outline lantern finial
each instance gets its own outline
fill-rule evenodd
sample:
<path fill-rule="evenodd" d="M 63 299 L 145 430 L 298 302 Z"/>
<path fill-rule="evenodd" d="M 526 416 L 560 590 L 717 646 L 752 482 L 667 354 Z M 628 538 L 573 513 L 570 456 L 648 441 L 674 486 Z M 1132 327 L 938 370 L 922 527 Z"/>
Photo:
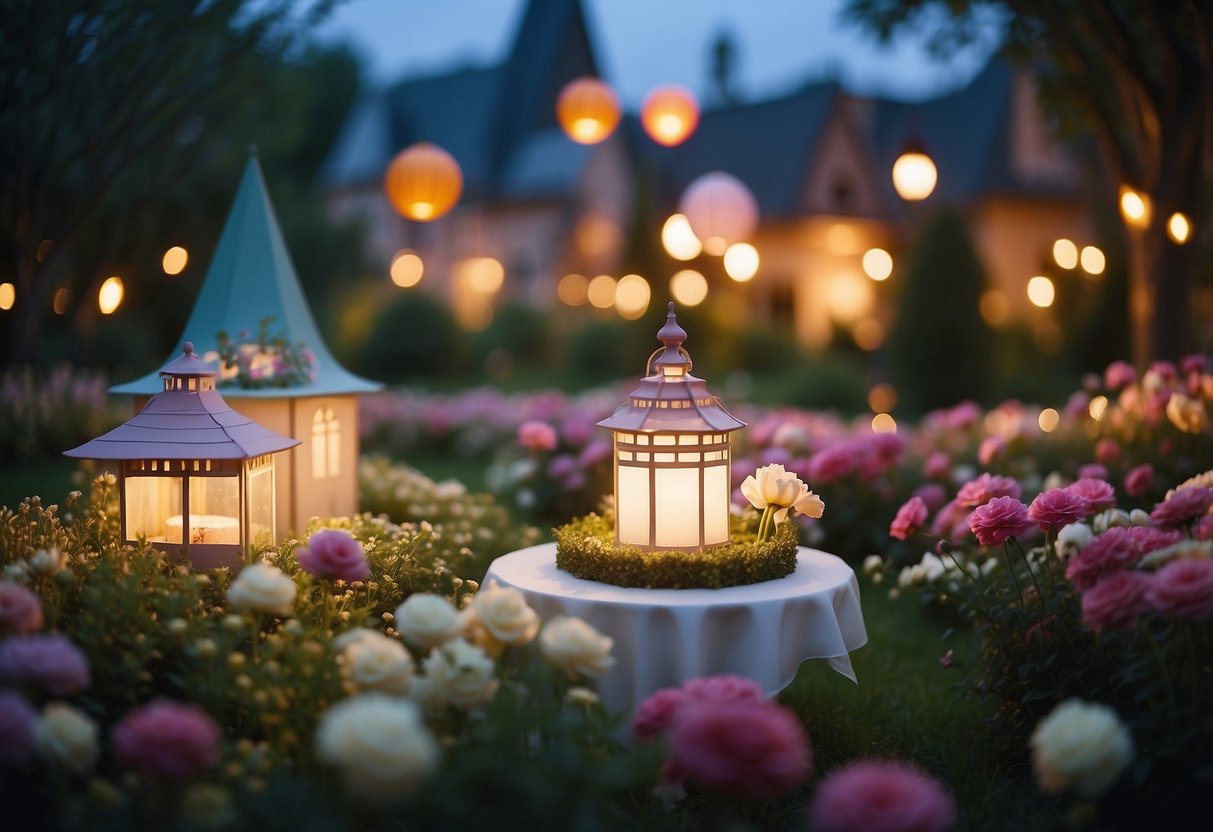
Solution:
<path fill-rule="evenodd" d="M 195 350 L 193 343 L 190 341 L 186 341 L 183 346 L 183 352 L 187 355 L 192 355 Z"/>
<path fill-rule="evenodd" d="M 657 338 L 665 345 L 652 362 L 653 370 L 666 376 L 682 376 L 689 372 L 692 364 L 689 354 L 682 346 L 687 337 L 686 331 L 677 323 L 673 300 L 668 305 L 668 312 L 665 325 L 658 331 Z"/>

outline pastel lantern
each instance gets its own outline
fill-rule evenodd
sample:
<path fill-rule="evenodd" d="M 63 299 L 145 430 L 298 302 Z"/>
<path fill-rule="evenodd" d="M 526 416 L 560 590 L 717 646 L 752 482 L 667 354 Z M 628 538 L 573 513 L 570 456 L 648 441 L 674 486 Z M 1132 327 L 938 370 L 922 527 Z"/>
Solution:
<path fill-rule="evenodd" d="M 239 567 L 253 547 L 276 542 L 274 454 L 300 444 L 298 440 L 278 434 L 231 409 L 216 388 L 217 372 L 204 362 L 187 340 L 182 354 L 160 370 L 164 390 L 151 397 L 137 416 L 100 437 L 65 452 L 66 456 L 119 462 L 118 479 L 122 534 L 127 543 L 143 539 L 155 547 L 185 561 L 195 568 Z"/>
<path fill-rule="evenodd" d="M 692 359 L 683 346 L 688 334 L 678 325 L 671 301 L 666 322 L 656 337 L 664 345 L 649 356 L 644 379 L 612 416 L 597 423 L 613 432 L 614 448 L 615 531 L 617 543 L 647 549 L 696 551 L 729 543 L 731 433 L 744 426 L 707 389 L 705 381 L 692 375 Z"/>
<path fill-rule="evenodd" d="M 584 76 L 568 83 L 558 96 L 556 107 L 557 119 L 568 137 L 579 144 L 590 145 L 603 141 L 614 131 L 619 122 L 621 115 L 619 100 L 613 89 L 600 79 L 590 76 Z"/>
<path fill-rule="evenodd" d="M 641 109 L 641 122 L 646 132 L 653 141 L 668 147 L 676 146 L 687 140 L 694 131 L 699 121 L 699 106 L 693 94 L 683 86 L 670 84 L 656 87 L 646 96 Z"/>
<path fill-rule="evenodd" d="M 739 178 L 722 171 L 714 171 L 701 176 L 688 185 L 679 202 L 679 212 L 685 216 L 696 237 L 702 241 L 704 249 L 710 255 L 721 256 L 732 243 L 746 241 L 756 228 L 758 217 L 758 205 L 753 193 Z"/>
<path fill-rule="evenodd" d="M 427 142 L 419 142 L 401 151 L 389 163 L 385 176 L 385 191 L 390 203 L 403 217 L 420 222 L 429 222 L 440 218 L 452 209 L 461 195 L 463 182 L 460 166 L 449 153 L 437 145 Z"/>
<path fill-rule="evenodd" d="M 892 168 L 892 179 L 896 192 L 904 201 L 921 201 L 930 196 L 936 186 L 938 175 L 936 165 L 926 151 L 925 146 L 920 139 L 912 138 L 907 141 Z"/>

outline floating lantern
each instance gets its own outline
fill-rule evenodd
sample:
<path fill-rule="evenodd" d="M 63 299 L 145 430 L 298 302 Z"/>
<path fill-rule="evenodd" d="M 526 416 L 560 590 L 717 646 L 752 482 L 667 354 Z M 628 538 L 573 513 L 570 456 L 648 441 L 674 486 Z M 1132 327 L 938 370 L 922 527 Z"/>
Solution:
<path fill-rule="evenodd" d="M 448 152 L 430 142 L 419 142 L 400 152 L 389 163 L 385 178 L 385 188 L 388 199 L 395 209 L 406 218 L 421 222 L 430 222 L 446 214 L 457 202 L 462 191 L 463 179 L 459 165 Z"/>
<path fill-rule="evenodd" d="M 1128 226 L 1138 229 L 1143 229 L 1149 226 L 1152 219 L 1152 202 L 1148 196 L 1126 185 L 1122 185 L 1119 190 L 1119 205 L 1123 220 Z"/>
<path fill-rule="evenodd" d="M 694 131 L 699 121 L 699 105 L 690 91 L 679 85 L 664 85 L 654 88 L 646 97 L 641 108 L 641 122 L 647 134 L 657 143 L 670 148 L 685 142 Z"/>
<path fill-rule="evenodd" d="M 723 171 L 715 171 L 700 176 L 687 187 L 679 201 L 679 212 L 684 215 L 696 237 L 702 241 L 704 250 L 710 255 L 721 256 L 731 244 L 745 240 L 753 233 L 758 221 L 758 206 L 754 195 L 746 185 L 736 177 Z"/>
<path fill-rule="evenodd" d="M 565 86 L 558 97 L 556 108 L 558 121 L 568 137 L 579 144 L 590 145 L 603 141 L 614 131 L 620 120 L 620 105 L 617 95 L 609 85 L 597 78 L 586 76 L 574 80 Z"/>
<path fill-rule="evenodd" d="M 677 324 L 672 301 L 665 324 L 656 337 L 664 345 L 650 356 L 640 385 L 613 415 L 597 424 L 612 431 L 614 444 L 616 543 L 650 549 L 695 551 L 729 543 L 729 499 L 732 432 L 744 426 L 707 389 L 705 381 L 691 375 L 692 361 L 683 345 L 688 334 Z"/>
<path fill-rule="evenodd" d="M 279 435 L 231 409 L 214 386 L 217 373 L 196 354 L 191 342 L 185 342 L 183 354 L 160 370 L 163 387 L 134 418 L 104 435 L 64 453 L 70 457 L 120 461 L 118 479 L 123 540 L 133 543 L 141 539 L 197 568 L 239 567 L 254 546 L 275 542 L 275 479 L 273 454 L 300 444 L 299 440 Z"/>
<path fill-rule="evenodd" d="M 920 139 L 910 139 L 904 146 L 892 169 L 892 179 L 896 192 L 905 201 L 921 201 L 930 196 L 936 186 L 938 175 L 937 169 L 931 157 L 927 153 L 924 145 Z"/>

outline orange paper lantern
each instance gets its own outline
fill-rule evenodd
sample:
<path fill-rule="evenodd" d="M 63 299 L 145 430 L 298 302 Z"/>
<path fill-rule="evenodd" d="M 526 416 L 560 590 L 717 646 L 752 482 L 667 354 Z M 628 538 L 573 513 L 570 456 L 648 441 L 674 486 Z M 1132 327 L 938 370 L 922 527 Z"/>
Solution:
<path fill-rule="evenodd" d="M 585 76 L 572 81 L 564 87 L 557 100 L 557 118 L 566 135 L 577 143 L 587 145 L 599 143 L 605 139 L 614 131 L 620 119 L 620 107 L 617 95 L 609 85 L 595 77 Z"/>
<path fill-rule="evenodd" d="M 677 146 L 687 140 L 696 128 L 699 118 L 699 109 L 696 99 L 690 91 L 678 85 L 664 85 L 655 88 L 647 95 L 642 105 L 641 120 L 646 133 L 657 143 L 669 147 Z"/>
<path fill-rule="evenodd" d="M 462 190 L 463 179 L 459 165 L 451 155 L 441 148 L 429 142 L 419 142 L 398 153 L 389 164 L 385 178 L 385 189 L 389 201 L 399 213 L 409 219 L 421 222 L 433 221 L 446 214 L 457 202 Z"/>

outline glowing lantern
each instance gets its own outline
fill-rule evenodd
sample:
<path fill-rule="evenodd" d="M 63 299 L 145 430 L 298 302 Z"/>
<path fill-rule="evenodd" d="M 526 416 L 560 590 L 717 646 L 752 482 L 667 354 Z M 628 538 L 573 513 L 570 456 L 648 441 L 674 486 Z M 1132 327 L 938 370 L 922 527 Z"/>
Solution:
<path fill-rule="evenodd" d="M 299 440 L 280 435 L 231 409 L 215 387 L 216 372 L 195 353 L 192 343 L 186 341 L 183 354 L 160 370 L 164 390 L 151 398 L 137 416 L 104 435 L 64 453 L 69 457 L 119 461 L 118 484 L 123 540 L 133 543 L 142 538 L 154 547 L 182 559 L 195 568 L 239 567 L 254 547 L 276 542 L 274 521 L 275 485 L 273 454 L 301 444 Z"/>
<path fill-rule="evenodd" d="M 565 86 L 558 97 L 556 108 L 558 121 L 568 137 L 579 144 L 591 145 L 603 141 L 614 131 L 620 119 L 620 107 L 617 95 L 609 85 L 597 78 L 586 76 L 574 80 Z"/>
<path fill-rule="evenodd" d="M 670 216 L 663 225 L 661 235 L 663 246 L 668 254 L 675 259 L 682 261 L 688 261 L 698 257 L 702 250 L 702 244 L 693 231 L 684 215 L 676 213 Z"/>
<path fill-rule="evenodd" d="M 124 284 L 121 278 L 117 276 L 111 276 L 104 281 L 98 292 L 98 306 L 101 313 L 107 315 L 112 314 L 120 305 L 124 297 Z"/>
<path fill-rule="evenodd" d="M 433 221 L 446 214 L 457 202 L 462 191 L 463 179 L 459 165 L 451 155 L 441 148 L 429 142 L 419 142 L 400 152 L 389 163 L 385 178 L 385 188 L 388 199 L 395 209 L 406 218 L 421 222 Z"/>
<path fill-rule="evenodd" d="M 1053 257 L 1058 266 L 1067 270 L 1076 268 L 1079 260 L 1078 248 L 1074 242 L 1066 238 L 1062 238 L 1055 241 L 1053 245 Z"/>
<path fill-rule="evenodd" d="M 707 389 L 705 381 L 691 375 L 692 361 L 683 344 L 688 334 L 677 324 L 671 301 L 665 326 L 657 333 L 662 346 L 650 356 L 641 384 L 612 415 L 597 424 L 613 432 L 614 450 L 616 541 L 621 544 L 652 550 L 700 550 L 729 543 L 730 433 L 744 426 Z"/>
<path fill-rule="evenodd" d="M 1032 304 L 1041 308 L 1048 308 L 1054 303 L 1055 289 L 1053 282 L 1046 276 L 1034 276 L 1029 281 L 1027 287 L 1027 295 Z"/>
<path fill-rule="evenodd" d="M 1137 191 L 1126 185 L 1122 185 L 1119 190 L 1119 204 L 1121 213 L 1125 223 L 1131 227 L 1140 229 L 1148 227 L 1152 218 L 1152 205 L 1148 196 Z"/>
<path fill-rule="evenodd" d="M 892 180 L 896 191 L 901 198 L 907 201 L 920 201 L 926 199 L 933 191 L 937 182 L 938 173 L 934 162 L 926 152 L 925 147 L 920 140 L 913 139 L 907 142 L 892 168 Z"/>
<path fill-rule="evenodd" d="M 1189 240 L 1191 231 L 1191 225 L 1187 216 L 1181 212 L 1175 212 L 1170 217 L 1167 224 L 1167 232 L 1169 237 L 1174 243 L 1182 245 Z"/>
<path fill-rule="evenodd" d="M 672 296 L 681 304 L 685 306 L 697 306 L 705 300 L 708 293 L 708 284 L 706 278 L 696 270 L 687 269 L 676 272 L 670 279 L 669 289 Z"/>
<path fill-rule="evenodd" d="M 753 278 L 758 271 L 760 260 L 757 250 L 751 245 L 747 243 L 735 243 L 725 251 L 723 259 L 725 270 L 729 277 L 738 282 L 746 282 Z"/>
<path fill-rule="evenodd" d="M 723 254 L 731 244 L 743 241 L 753 233 L 758 219 L 758 204 L 751 191 L 741 180 L 725 172 L 717 171 L 705 174 L 692 182 L 683 193 L 679 203 L 679 212 L 685 216 L 692 230 L 708 254 L 718 256 Z"/>
<path fill-rule="evenodd" d="M 687 140 L 696 128 L 699 118 L 699 107 L 693 94 L 680 85 L 665 85 L 654 88 L 646 97 L 641 108 L 641 122 L 647 134 L 657 143 L 669 147 L 677 146 Z"/>
<path fill-rule="evenodd" d="M 166 250 L 162 258 L 162 268 L 166 275 L 173 276 L 181 273 L 185 268 L 188 262 L 188 252 L 183 246 L 173 246 Z"/>
<path fill-rule="evenodd" d="M 0 310 L 8 311 L 14 306 L 16 297 L 15 285 L 9 282 L 0 283 Z"/>

